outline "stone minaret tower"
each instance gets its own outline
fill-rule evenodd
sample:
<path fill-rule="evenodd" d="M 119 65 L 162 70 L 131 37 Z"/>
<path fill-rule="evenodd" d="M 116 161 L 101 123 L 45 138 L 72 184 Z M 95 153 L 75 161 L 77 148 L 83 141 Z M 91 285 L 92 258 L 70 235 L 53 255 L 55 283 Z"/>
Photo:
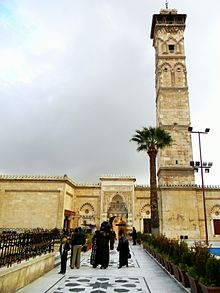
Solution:
<path fill-rule="evenodd" d="M 184 46 L 184 34 L 186 14 L 177 14 L 177 10 L 164 9 L 158 14 L 153 15 L 151 32 L 151 36 L 155 50 L 156 82 L 156 114 L 157 126 L 166 130 L 172 135 L 173 143 L 171 146 L 159 151 L 158 156 L 158 181 L 159 185 L 168 184 L 194 184 L 194 173 L 190 165 L 190 161 L 192 161 L 192 147 L 191 136 L 188 130 L 190 123 L 190 117 L 188 93 Z"/>

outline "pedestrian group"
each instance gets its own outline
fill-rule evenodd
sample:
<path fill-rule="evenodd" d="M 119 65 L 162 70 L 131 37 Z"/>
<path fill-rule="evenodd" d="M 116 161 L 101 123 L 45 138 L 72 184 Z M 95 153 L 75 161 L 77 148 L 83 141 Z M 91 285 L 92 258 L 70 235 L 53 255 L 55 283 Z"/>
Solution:
<path fill-rule="evenodd" d="M 91 253 L 90 262 L 93 268 L 97 268 L 100 264 L 100 269 L 106 269 L 109 264 L 109 249 L 114 250 L 114 245 L 116 238 L 116 234 L 111 228 L 110 224 L 107 222 L 103 222 L 100 228 L 100 230 L 96 230 L 92 239 L 92 249 Z M 64 231 L 60 246 L 61 264 L 61 269 L 59 274 L 65 274 L 66 270 L 68 251 L 71 250 L 70 263 L 71 269 L 80 269 L 80 260 L 82 247 L 86 243 L 86 239 L 81 227 L 77 227 L 79 228 L 75 228 L 70 237 L 68 242 L 68 236 L 66 231 Z M 129 242 L 125 235 L 123 229 L 120 229 L 119 234 L 119 239 L 117 249 L 119 253 L 119 269 L 124 266 L 128 267 L 128 260 L 131 256 L 129 248 Z M 135 228 L 133 227 L 132 235 L 133 241 L 133 245 L 136 245 L 136 241 L 137 235 Z"/>

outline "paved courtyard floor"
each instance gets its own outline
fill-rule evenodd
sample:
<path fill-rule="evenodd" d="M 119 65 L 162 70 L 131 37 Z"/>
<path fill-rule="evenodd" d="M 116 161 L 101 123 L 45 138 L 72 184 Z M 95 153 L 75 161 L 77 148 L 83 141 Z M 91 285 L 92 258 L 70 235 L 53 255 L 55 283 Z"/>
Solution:
<path fill-rule="evenodd" d="M 23 288 L 17 291 L 17 293 L 65 293 L 78 292 L 89 293 L 113 293 L 122 292 L 133 293 L 137 292 L 142 293 L 169 293 L 190 292 L 186 290 L 165 271 L 161 268 L 159 264 L 138 245 L 136 246 L 130 245 L 130 249 L 132 257 L 129 260 L 129 267 L 124 267 L 118 270 L 118 253 L 116 250 L 110 251 L 110 261 L 109 266 L 106 270 L 98 268 L 93 269 L 89 262 L 90 258 L 90 251 L 82 254 L 80 269 L 71 269 L 69 266 L 69 259 L 68 262 L 67 271 L 65 275 L 58 274 L 60 267 L 56 267 L 51 271 L 42 277 Z"/>

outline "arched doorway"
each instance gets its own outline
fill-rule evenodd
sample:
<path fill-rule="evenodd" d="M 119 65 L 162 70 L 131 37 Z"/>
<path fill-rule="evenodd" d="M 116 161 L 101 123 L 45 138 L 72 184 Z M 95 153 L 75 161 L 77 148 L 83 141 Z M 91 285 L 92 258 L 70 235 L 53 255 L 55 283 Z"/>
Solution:
<path fill-rule="evenodd" d="M 151 233 L 151 211 L 150 206 L 151 205 L 148 204 L 144 205 L 141 209 L 141 231 L 144 233 Z"/>
<path fill-rule="evenodd" d="M 211 215 L 212 232 L 213 235 L 220 235 L 220 205 L 216 205 L 212 207 L 210 215 Z M 209 232 L 209 225 L 207 228 Z"/>
<path fill-rule="evenodd" d="M 94 231 L 96 226 L 94 213 L 94 209 L 93 205 L 87 202 L 80 207 L 79 212 L 79 226 L 86 228 L 88 230 Z"/>
<path fill-rule="evenodd" d="M 126 235 L 127 231 L 127 224 L 128 210 L 125 202 L 123 198 L 120 194 L 116 193 L 118 194 L 114 195 L 109 205 L 109 207 L 107 213 L 108 218 L 110 223 L 111 223 L 113 231 L 115 231 L 118 239 L 119 233 L 119 232 L 122 228 L 122 230 Z"/>
<path fill-rule="evenodd" d="M 114 229 L 116 230 L 114 230 L 116 234 L 118 239 L 120 238 L 121 232 L 123 232 L 126 236 L 127 234 L 127 225 L 126 220 L 125 222 L 122 218 L 116 217 L 114 223 Z"/>

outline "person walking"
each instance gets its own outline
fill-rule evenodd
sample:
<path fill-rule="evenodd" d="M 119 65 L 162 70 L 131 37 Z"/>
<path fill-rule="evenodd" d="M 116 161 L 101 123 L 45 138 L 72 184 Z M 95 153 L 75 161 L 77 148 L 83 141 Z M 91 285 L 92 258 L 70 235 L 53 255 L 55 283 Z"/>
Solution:
<path fill-rule="evenodd" d="M 61 269 L 59 273 L 60 274 L 65 274 L 66 272 L 66 267 L 68 251 L 70 250 L 70 246 L 67 240 L 67 236 L 63 236 L 59 249 L 61 257 Z"/>
<path fill-rule="evenodd" d="M 114 245 L 116 237 L 116 235 L 115 230 L 114 232 L 111 228 L 110 233 L 110 250 L 114 250 Z"/>
<path fill-rule="evenodd" d="M 90 259 L 90 263 L 95 269 L 100 263 L 100 231 L 98 230 L 96 230 L 94 235 L 92 239 L 92 245 L 93 243 L 92 250 Z"/>
<path fill-rule="evenodd" d="M 120 238 L 123 233 L 124 232 L 122 228 L 121 227 L 118 234 L 119 238 Z"/>
<path fill-rule="evenodd" d="M 77 228 L 79 229 L 76 228 L 74 234 L 72 238 L 71 244 L 73 247 L 73 253 L 71 267 L 73 270 L 76 267 L 78 269 L 80 268 L 80 264 L 81 252 L 82 247 L 85 243 L 85 237 L 83 231 L 82 232 L 81 227 Z"/>
<path fill-rule="evenodd" d="M 119 269 L 126 265 L 128 268 L 128 258 L 130 257 L 129 244 L 128 240 L 125 236 L 124 233 L 122 233 L 118 244 L 117 251 L 119 251 Z"/>
<path fill-rule="evenodd" d="M 132 236 L 133 241 L 133 245 L 136 245 L 137 233 L 135 227 L 133 227 Z"/>

